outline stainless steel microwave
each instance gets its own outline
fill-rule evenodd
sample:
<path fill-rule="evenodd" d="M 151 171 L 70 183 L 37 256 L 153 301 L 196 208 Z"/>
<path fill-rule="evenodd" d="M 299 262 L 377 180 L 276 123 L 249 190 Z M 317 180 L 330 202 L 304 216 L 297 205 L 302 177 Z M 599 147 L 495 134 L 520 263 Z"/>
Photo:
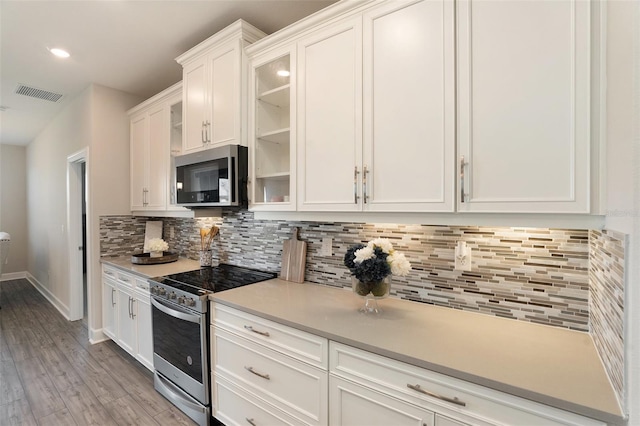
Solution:
<path fill-rule="evenodd" d="M 227 145 L 175 157 L 176 177 L 175 187 L 177 204 L 189 208 L 196 208 L 230 206 L 242 206 L 247 204 L 247 174 L 248 170 L 247 153 L 247 147 L 236 145 Z"/>

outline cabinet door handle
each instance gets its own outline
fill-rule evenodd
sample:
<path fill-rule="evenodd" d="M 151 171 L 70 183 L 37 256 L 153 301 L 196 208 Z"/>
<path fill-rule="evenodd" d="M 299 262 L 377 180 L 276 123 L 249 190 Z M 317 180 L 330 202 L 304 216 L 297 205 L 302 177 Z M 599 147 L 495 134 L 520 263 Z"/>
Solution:
<path fill-rule="evenodd" d="M 112 307 L 116 305 L 114 304 L 116 304 L 114 298 L 115 290 L 116 289 L 112 288 Z"/>
<path fill-rule="evenodd" d="M 270 337 L 270 336 L 269 332 L 260 331 L 253 329 L 253 327 L 252 326 L 244 325 L 244 328 L 252 332 L 263 336 Z"/>
<path fill-rule="evenodd" d="M 249 367 L 245 366 L 244 368 L 248 371 L 255 375 L 267 380 L 270 380 L 270 376 L 268 374 L 264 374 L 257 372 L 250 366 Z"/>
<path fill-rule="evenodd" d="M 468 163 L 465 162 L 465 160 L 464 156 L 461 156 L 460 161 L 460 197 L 461 203 L 465 203 L 465 199 L 464 180 L 465 177 L 464 170 L 465 167 Z"/>
<path fill-rule="evenodd" d="M 201 128 L 201 138 L 202 144 L 205 144 L 206 140 L 205 139 L 205 123 L 203 120 Z"/>
<path fill-rule="evenodd" d="M 207 130 L 206 135 L 207 139 L 206 141 L 207 143 L 211 143 L 211 122 L 207 121 L 206 126 L 207 126 Z"/>
<path fill-rule="evenodd" d="M 368 199 L 367 190 L 367 176 L 369 172 L 367 169 L 367 168 L 366 164 L 363 168 L 363 201 L 366 205 Z"/>
<path fill-rule="evenodd" d="M 246 418 L 245 418 L 248 423 L 252 426 L 256 426 L 256 422 L 255 424 L 254 419 Z"/>
<path fill-rule="evenodd" d="M 131 298 L 131 318 L 134 319 L 135 319 L 136 315 L 134 311 L 134 302 L 137 301 L 133 298 Z"/>
<path fill-rule="evenodd" d="M 452 398 L 444 396 L 425 390 L 421 388 L 419 384 L 414 385 L 410 384 L 407 384 L 407 387 L 411 389 L 421 393 L 441 400 L 462 406 L 466 406 L 466 403 L 460 400 L 456 397 Z"/>
<path fill-rule="evenodd" d="M 354 204 L 358 204 L 357 184 L 357 180 L 359 172 L 358 173 L 358 168 L 356 165 L 354 168 Z"/>

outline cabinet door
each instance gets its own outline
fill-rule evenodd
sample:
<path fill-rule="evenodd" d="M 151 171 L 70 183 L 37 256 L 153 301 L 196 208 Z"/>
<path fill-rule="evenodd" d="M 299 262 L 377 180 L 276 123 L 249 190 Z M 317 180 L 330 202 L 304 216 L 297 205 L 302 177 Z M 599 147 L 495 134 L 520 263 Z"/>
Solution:
<path fill-rule="evenodd" d="M 135 300 L 133 303 L 133 312 L 136 325 L 137 337 L 137 352 L 136 357 L 144 366 L 153 371 L 153 345 L 152 322 L 152 315 L 149 294 L 143 294 L 140 292 L 136 292 Z"/>
<path fill-rule="evenodd" d="M 460 154 L 464 157 L 464 198 L 458 201 L 459 211 L 512 212 L 564 212 L 587 213 L 589 209 L 589 140 L 590 3 L 581 0 L 551 1 L 522 0 L 518 2 L 462 0 L 456 3 L 458 31 L 458 137 Z"/>
<path fill-rule="evenodd" d="M 330 375 L 329 397 L 330 401 L 330 424 L 336 426 L 364 425 L 373 426 L 434 426 L 434 413 L 412 404 L 407 403 L 371 389 Z"/>
<path fill-rule="evenodd" d="M 104 334 L 114 340 L 116 340 L 117 298 L 116 283 L 107 279 L 103 279 L 103 292 L 102 296 L 103 306 L 103 330 Z"/>
<path fill-rule="evenodd" d="M 209 62 L 211 70 L 211 106 L 212 114 L 207 131 L 208 140 L 211 146 L 218 146 L 233 143 L 239 143 L 239 119 L 240 115 L 239 82 L 240 71 L 239 66 L 239 51 L 232 47 L 212 53 Z"/>
<path fill-rule="evenodd" d="M 135 345 L 136 339 L 136 328 L 134 319 L 132 317 L 133 294 L 132 290 L 119 286 L 117 290 L 118 297 L 117 301 L 118 323 L 117 344 L 135 357 L 136 351 Z"/>
<path fill-rule="evenodd" d="M 167 201 L 167 180 L 169 148 L 169 122 L 168 111 L 164 104 L 157 107 L 149 112 L 149 134 L 147 154 L 148 167 L 146 205 L 146 209 L 151 210 L 165 210 Z"/>
<path fill-rule="evenodd" d="M 130 165 L 131 187 L 130 191 L 131 203 L 131 210 L 140 210 L 145 208 L 146 190 L 145 181 L 147 161 L 146 148 L 149 139 L 148 118 L 146 114 L 131 118 L 130 127 Z"/>
<path fill-rule="evenodd" d="M 375 211 L 453 211 L 454 203 L 455 92 L 454 87 L 454 4 L 451 0 L 390 2 L 365 14 L 363 24 L 364 142 L 363 209 Z"/>
<path fill-rule="evenodd" d="M 310 210 L 356 211 L 361 209 L 362 133 L 362 48 L 361 17 L 357 17 L 331 26 L 298 42 L 298 132 L 298 210 Z"/>
<path fill-rule="evenodd" d="M 468 426 L 468 424 L 446 417 L 436 413 L 435 418 L 435 426 Z"/>
<path fill-rule="evenodd" d="M 207 90 L 207 70 L 205 58 L 202 60 L 188 64 L 183 70 L 183 153 L 194 152 L 204 149 L 205 133 L 206 130 L 204 124 L 209 112 Z"/>

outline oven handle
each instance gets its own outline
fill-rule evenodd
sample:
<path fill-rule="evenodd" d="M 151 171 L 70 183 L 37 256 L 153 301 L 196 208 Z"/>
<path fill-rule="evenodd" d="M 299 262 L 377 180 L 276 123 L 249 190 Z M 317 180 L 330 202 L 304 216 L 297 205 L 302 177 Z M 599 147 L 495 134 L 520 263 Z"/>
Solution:
<path fill-rule="evenodd" d="M 197 315 L 192 313 L 174 309 L 167 306 L 162 303 L 156 299 L 152 297 L 151 300 L 152 305 L 161 311 L 173 317 L 183 320 L 198 324 L 200 324 L 201 320 L 201 315 Z"/>
<path fill-rule="evenodd" d="M 167 392 L 168 399 L 176 405 L 181 406 L 185 406 L 195 411 L 201 412 L 205 412 L 205 408 L 201 406 L 191 402 L 184 398 L 178 393 L 173 389 L 175 389 L 173 384 L 156 373 L 157 380 L 158 379 L 157 383 Z"/>

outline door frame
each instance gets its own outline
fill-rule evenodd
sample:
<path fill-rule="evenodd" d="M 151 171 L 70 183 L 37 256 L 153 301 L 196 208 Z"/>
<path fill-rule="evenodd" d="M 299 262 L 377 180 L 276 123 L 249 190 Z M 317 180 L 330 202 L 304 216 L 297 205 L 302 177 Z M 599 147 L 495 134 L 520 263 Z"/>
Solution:
<path fill-rule="evenodd" d="M 92 239 L 91 240 L 90 211 L 91 211 L 89 178 L 90 174 L 89 153 L 89 146 L 67 157 L 67 230 L 69 273 L 69 321 L 82 320 L 84 311 L 83 302 L 82 251 L 77 248 L 83 245 L 82 236 L 82 163 L 85 163 L 85 187 L 86 217 L 87 222 L 86 229 L 86 244 L 84 251 L 87 261 L 87 316 L 89 320 L 88 330 L 91 329 L 91 318 L 90 314 L 92 297 L 91 292 L 91 280 L 92 274 L 90 250 Z"/>

